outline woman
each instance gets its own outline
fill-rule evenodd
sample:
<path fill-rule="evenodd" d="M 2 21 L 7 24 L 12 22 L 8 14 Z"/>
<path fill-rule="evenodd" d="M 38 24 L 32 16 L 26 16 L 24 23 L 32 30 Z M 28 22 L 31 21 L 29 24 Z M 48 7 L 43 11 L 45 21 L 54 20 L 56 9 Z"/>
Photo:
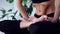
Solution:
<path fill-rule="evenodd" d="M 36 8 L 36 12 L 33 17 L 30 18 L 29 17 L 24 7 L 23 7 L 23 5 L 22 5 L 22 0 L 17 0 L 17 6 L 20 11 L 24 19 L 28 21 L 30 20 L 30 21 L 35 21 L 38 20 L 37 23 L 30 25 L 29 30 L 30 31 L 30 34 L 43 34 L 43 33 L 46 33 L 47 34 L 55 33 L 56 32 L 56 25 L 55 25 L 58 22 L 58 17 L 59 17 L 59 8 L 58 8 L 59 6 L 56 6 L 54 7 L 54 0 L 32 0 L 33 4 L 34 7 Z M 38 18 L 41 19 L 39 22 Z M 43 16 L 44 18 L 42 18 Z M 30 19 L 33 18 L 33 19 Z M 58 1 L 60 1 L 58 0 Z M 57 0 L 56 0 L 57 1 Z M 59 4 L 59 3 L 58 3 Z M 44 16 L 45 16 L 45 17 Z"/>

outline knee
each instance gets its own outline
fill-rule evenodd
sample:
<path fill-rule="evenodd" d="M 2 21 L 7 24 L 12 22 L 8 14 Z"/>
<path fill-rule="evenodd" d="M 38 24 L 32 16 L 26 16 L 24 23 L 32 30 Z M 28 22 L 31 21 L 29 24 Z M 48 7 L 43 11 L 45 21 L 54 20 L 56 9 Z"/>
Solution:
<path fill-rule="evenodd" d="M 38 27 L 38 23 L 34 23 L 36 24 L 32 24 L 28 27 L 30 28 L 34 28 L 33 29 L 37 27 Z"/>
<path fill-rule="evenodd" d="M 31 34 L 37 34 L 37 33 L 40 28 L 39 24 L 37 23 L 30 25 L 29 29 L 30 33 Z"/>

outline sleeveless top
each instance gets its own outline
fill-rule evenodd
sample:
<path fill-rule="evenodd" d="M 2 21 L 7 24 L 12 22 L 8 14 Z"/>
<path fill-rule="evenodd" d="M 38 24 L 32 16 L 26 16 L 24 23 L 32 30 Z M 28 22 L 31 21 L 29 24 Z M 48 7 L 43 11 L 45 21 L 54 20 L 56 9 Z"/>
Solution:
<path fill-rule="evenodd" d="M 50 13 L 52 14 L 47 14 L 48 17 L 54 17 L 54 13 Z M 33 15 L 37 18 L 39 18 L 43 15 L 39 15 L 35 14 Z"/>
<path fill-rule="evenodd" d="M 47 1 L 50 1 L 48 0 L 32 0 L 33 3 L 39 3 Z"/>

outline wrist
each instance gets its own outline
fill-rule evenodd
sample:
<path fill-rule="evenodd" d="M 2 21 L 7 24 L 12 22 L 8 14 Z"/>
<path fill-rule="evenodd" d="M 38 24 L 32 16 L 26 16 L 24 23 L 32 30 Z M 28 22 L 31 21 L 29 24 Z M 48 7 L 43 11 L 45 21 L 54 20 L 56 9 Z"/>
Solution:
<path fill-rule="evenodd" d="M 28 22 L 28 26 L 29 24 L 28 28 L 30 25 L 34 23 L 32 22 Z"/>
<path fill-rule="evenodd" d="M 28 18 L 22 18 L 27 21 L 28 21 Z"/>
<path fill-rule="evenodd" d="M 60 19 L 55 17 L 53 19 L 55 20 Z"/>
<path fill-rule="evenodd" d="M 57 23 L 58 19 L 57 18 L 53 18 L 52 21 L 52 23 Z"/>

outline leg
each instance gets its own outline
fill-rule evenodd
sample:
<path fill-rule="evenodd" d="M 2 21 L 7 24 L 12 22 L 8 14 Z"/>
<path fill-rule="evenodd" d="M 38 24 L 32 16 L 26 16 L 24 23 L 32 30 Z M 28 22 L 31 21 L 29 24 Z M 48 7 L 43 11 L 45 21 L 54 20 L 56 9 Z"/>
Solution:
<path fill-rule="evenodd" d="M 30 27 L 30 34 L 45 34 L 43 33 L 47 34 L 51 34 L 56 32 L 55 27 L 55 25 L 50 22 L 46 21 L 42 22 L 38 22 L 34 24 L 33 23 Z"/>
<path fill-rule="evenodd" d="M 24 33 L 28 32 L 26 29 L 21 30 L 23 29 L 20 29 L 19 25 L 20 21 L 16 20 L 4 20 L 6 21 L 1 21 L 0 24 L 0 31 L 5 32 L 7 34 L 24 34 L 22 33 L 26 34 Z M 27 32 L 25 32 L 25 31 L 26 31 Z"/>
<path fill-rule="evenodd" d="M 59 19 L 56 25 L 57 31 L 58 34 L 60 34 L 60 21 Z"/>

